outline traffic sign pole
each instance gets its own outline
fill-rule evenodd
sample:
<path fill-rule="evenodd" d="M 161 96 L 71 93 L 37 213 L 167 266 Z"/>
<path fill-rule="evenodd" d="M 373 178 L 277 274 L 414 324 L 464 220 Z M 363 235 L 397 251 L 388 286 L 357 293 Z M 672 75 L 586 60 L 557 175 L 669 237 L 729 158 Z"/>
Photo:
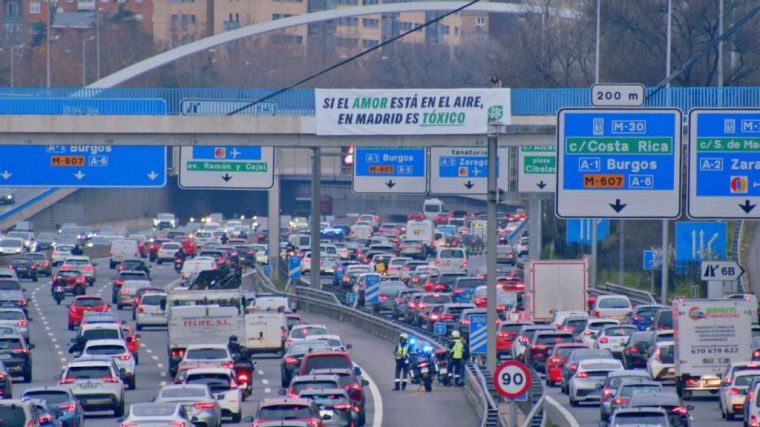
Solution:
<path fill-rule="evenodd" d="M 497 199 L 498 195 L 497 172 L 498 125 L 489 125 L 489 133 L 487 138 L 488 150 L 488 173 L 487 184 L 488 188 L 487 201 L 488 234 L 486 239 L 487 249 L 487 341 L 490 345 L 487 346 L 486 361 L 489 371 L 494 372 L 497 363 L 496 338 L 496 325 L 498 317 L 497 310 L 496 268 L 497 264 Z M 540 236 L 532 236 L 531 239 L 540 238 Z"/>
<path fill-rule="evenodd" d="M 320 222 L 321 216 L 320 212 L 321 186 L 321 151 L 318 146 L 312 149 L 312 155 L 311 216 L 310 232 L 311 236 L 311 264 L 310 279 L 312 288 L 321 289 L 320 250 L 320 240 L 321 236 L 320 227 Z M 279 230 L 274 231 L 279 233 Z"/>

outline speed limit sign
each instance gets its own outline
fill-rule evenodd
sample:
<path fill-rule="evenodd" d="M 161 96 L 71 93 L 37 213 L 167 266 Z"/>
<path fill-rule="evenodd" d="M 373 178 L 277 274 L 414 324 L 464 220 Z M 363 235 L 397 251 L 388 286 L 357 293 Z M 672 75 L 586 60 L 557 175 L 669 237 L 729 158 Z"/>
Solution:
<path fill-rule="evenodd" d="M 504 397 L 508 399 L 516 399 L 527 393 L 530 388 L 531 382 L 530 370 L 522 363 L 515 361 L 505 361 L 498 366 L 494 373 L 494 382 L 497 392 Z"/>

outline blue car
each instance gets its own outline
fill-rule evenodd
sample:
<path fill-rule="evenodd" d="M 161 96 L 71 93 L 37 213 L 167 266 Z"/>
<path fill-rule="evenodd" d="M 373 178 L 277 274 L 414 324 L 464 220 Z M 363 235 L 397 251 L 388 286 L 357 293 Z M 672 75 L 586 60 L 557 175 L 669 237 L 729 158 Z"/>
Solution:
<path fill-rule="evenodd" d="M 53 386 L 47 387 L 31 388 L 26 390 L 22 395 L 22 399 L 27 400 L 35 400 L 45 402 L 49 409 L 53 419 L 50 425 L 55 426 L 60 425 L 64 427 L 79 427 L 83 425 L 84 421 L 84 414 L 83 409 L 78 400 L 70 390 L 61 387 Z M 46 426 L 49 424 L 42 424 Z"/>
<path fill-rule="evenodd" d="M 636 327 L 638 331 L 643 331 L 647 330 L 652 326 L 656 312 L 662 309 L 670 309 L 670 307 L 668 306 L 656 304 L 649 304 L 643 305 L 643 304 L 635 307 L 634 311 L 628 315 L 628 322 Z"/>
<path fill-rule="evenodd" d="M 461 277 L 456 279 L 452 292 L 452 300 L 456 303 L 470 303 L 472 295 L 476 289 L 480 286 L 486 285 L 486 281 L 484 279 L 476 277 Z"/>

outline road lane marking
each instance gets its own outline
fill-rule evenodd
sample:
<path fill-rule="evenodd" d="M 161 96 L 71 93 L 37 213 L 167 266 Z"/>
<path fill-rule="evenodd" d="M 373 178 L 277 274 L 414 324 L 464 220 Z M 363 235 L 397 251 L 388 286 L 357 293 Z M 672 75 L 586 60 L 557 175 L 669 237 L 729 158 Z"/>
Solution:
<path fill-rule="evenodd" d="M 269 388 L 265 388 L 264 390 L 266 394 L 267 394 L 271 393 L 271 389 Z"/>
<path fill-rule="evenodd" d="M 269 384 L 269 381 L 267 379 L 263 379 L 261 380 L 262 384 L 267 385 Z"/>
<path fill-rule="evenodd" d="M 365 369 L 361 368 L 358 364 L 354 363 L 355 366 L 359 368 L 362 372 L 362 378 L 367 380 L 369 384 L 370 392 L 372 396 L 373 406 L 374 409 L 372 427 L 381 427 L 383 419 L 383 403 L 381 394 L 379 389 L 374 381 L 369 375 Z"/>

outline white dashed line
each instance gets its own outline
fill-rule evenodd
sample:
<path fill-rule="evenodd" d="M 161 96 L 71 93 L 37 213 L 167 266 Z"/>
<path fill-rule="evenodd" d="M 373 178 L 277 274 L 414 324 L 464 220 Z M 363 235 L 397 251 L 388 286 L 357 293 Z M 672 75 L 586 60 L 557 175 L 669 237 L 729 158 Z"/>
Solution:
<path fill-rule="evenodd" d="M 168 383 L 165 381 L 161 381 L 160 384 L 162 388 L 164 386 Z"/>
<path fill-rule="evenodd" d="M 164 366 L 162 365 L 164 364 L 158 363 L 157 362 L 157 366 L 159 369 L 163 369 Z"/>
<path fill-rule="evenodd" d="M 261 380 L 262 384 L 267 385 L 269 384 L 269 381 L 267 379 L 263 379 Z"/>
<path fill-rule="evenodd" d="M 267 394 L 271 393 L 271 389 L 269 388 L 265 388 L 264 390 L 266 394 Z"/>
<path fill-rule="evenodd" d="M 260 375 L 264 375 L 264 371 L 262 370 L 258 370 L 258 374 Z"/>

